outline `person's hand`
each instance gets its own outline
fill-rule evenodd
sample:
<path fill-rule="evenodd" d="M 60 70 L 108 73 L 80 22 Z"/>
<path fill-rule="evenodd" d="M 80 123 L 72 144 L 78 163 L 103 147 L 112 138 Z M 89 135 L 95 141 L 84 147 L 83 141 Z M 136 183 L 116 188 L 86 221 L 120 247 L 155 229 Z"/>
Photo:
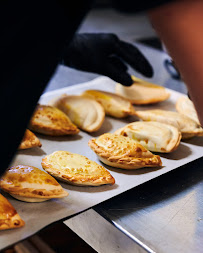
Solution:
<path fill-rule="evenodd" d="M 92 72 L 100 74 L 105 75 L 120 83 L 124 85 L 129 86 L 133 83 L 130 74 L 127 73 L 127 67 L 124 62 L 128 64 L 133 68 L 142 74 L 147 77 L 151 77 L 153 74 L 153 70 L 150 64 L 140 51 L 136 47 L 129 43 L 120 40 L 115 34 L 99 33 L 92 34 L 90 33 L 84 33 L 82 34 L 76 34 L 72 41 L 69 45 L 65 50 L 63 57 L 63 64 L 83 71 Z"/>

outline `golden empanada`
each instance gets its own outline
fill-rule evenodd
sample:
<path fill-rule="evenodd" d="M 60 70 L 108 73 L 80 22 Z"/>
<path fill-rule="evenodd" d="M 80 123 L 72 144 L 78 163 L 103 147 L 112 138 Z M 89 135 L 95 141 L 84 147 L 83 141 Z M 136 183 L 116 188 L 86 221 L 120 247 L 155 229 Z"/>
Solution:
<path fill-rule="evenodd" d="M 199 124 L 200 124 L 196 110 L 192 101 L 186 96 L 182 96 L 177 100 L 176 105 L 176 109 L 178 112 L 183 114 L 191 118 L 197 122 Z"/>
<path fill-rule="evenodd" d="M 101 161 L 106 164 L 115 167 L 125 169 L 136 169 L 144 167 L 157 167 L 162 165 L 161 159 L 158 155 L 154 155 L 140 144 L 133 140 L 128 137 L 125 137 L 121 135 L 111 134 L 112 133 L 107 133 L 102 135 L 96 139 L 91 139 L 88 144 L 91 148 L 98 156 Z"/>
<path fill-rule="evenodd" d="M 18 148 L 19 150 L 23 149 L 27 149 L 35 147 L 41 147 L 42 145 L 40 141 L 35 134 L 28 129 L 26 129 L 23 139 L 22 139 L 21 143 Z"/>
<path fill-rule="evenodd" d="M 158 122 L 149 121 L 149 122 L 138 121 L 129 124 L 120 129 L 119 129 L 114 133 L 119 135 L 126 136 L 138 142 L 147 149 L 151 151 L 164 153 L 168 153 L 174 151 L 179 146 L 181 138 L 181 134 L 179 130 L 177 128 L 170 125 Z"/>
<path fill-rule="evenodd" d="M 49 173 L 55 177 L 61 180 L 74 185 L 85 186 L 97 186 L 105 184 L 114 184 L 115 180 L 107 170 L 102 166 L 93 161 L 89 160 L 87 157 L 77 154 L 71 153 L 67 151 L 57 151 L 42 159 L 42 167 Z"/>
<path fill-rule="evenodd" d="M 10 229 L 14 228 L 18 228 L 24 226 L 25 224 L 25 223 L 21 218 L 15 209 L 11 204 L 4 196 L 0 194 L 0 230 Z"/>
<path fill-rule="evenodd" d="M 103 106 L 93 99 L 87 97 L 76 95 L 62 95 L 62 96 L 55 100 L 53 104 L 55 106 L 64 112 L 78 128 L 88 132 L 93 132 L 99 130 L 104 120 L 105 116 L 105 112 Z"/>
<path fill-rule="evenodd" d="M 62 111 L 55 107 L 46 105 L 38 105 L 30 121 L 29 126 L 30 129 L 35 132 L 41 133 L 47 135 L 56 136 L 69 135 L 76 134 L 80 131 L 79 130 L 71 121 L 66 114 L 65 115 Z"/>
<path fill-rule="evenodd" d="M 128 116 L 134 114 L 134 108 L 130 102 L 126 99 L 116 94 L 108 92 L 97 90 L 87 90 L 81 95 L 90 97 L 92 98 L 99 102 L 104 108 L 106 114 L 117 118 L 123 118 Z"/>
<path fill-rule="evenodd" d="M 56 198 L 61 198 L 67 196 L 68 194 L 54 178 L 47 173 L 35 167 L 31 166 L 17 165 L 19 166 L 14 166 L 8 169 L 1 179 L 0 182 L 0 186 L 3 190 L 7 192 L 12 196 L 17 199 L 28 202 L 41 202 L 49 199 Z"/>
<path fill-rule="evenodd" d="M 195 121 L 185 115 L 181 114 L 177 112 L 162 110 L 159 109 L 155 110 L 150 110 L 136 111 L 135 114 L 137 116 L 144 121 L 155 121 L 165 123 L 171 125 L 175 127 L 180 131 L 182 135 L 182 139 L 186 139 L 195 136 L 202 136 L 203 134 L 203 130 L 199 124 Z"/>
<path fill-rule="evenodd" d="M 164 87 L 145 81 L 136 77 L 132 76 L 133 81 L 134 81 L 132 85 L 129 87 L 124 86 L 120 84 L 116 84 L 116 93 L 124 97 L 129 100 L 132 104 L 142 105 L 143 104 L 151 104 L 156 103 L 167 100 L 170 96 L 170 93 L 166 91 Z"/>

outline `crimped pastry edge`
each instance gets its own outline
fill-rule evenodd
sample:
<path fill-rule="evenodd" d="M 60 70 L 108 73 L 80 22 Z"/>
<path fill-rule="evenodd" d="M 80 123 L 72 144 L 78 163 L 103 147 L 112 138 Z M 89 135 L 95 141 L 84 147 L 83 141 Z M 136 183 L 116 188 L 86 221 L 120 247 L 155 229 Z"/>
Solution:
<path fill-rule="evenodd" d="M 82 176 L 74 175 L 74 176 L 71 174 L 63 175 L 58 171 L 54 171 L 54 170 L 48 161 L 47 157 L 46 157 L 42 159 L 42 165 L 43 169 L 53 176 L 62 181 L 72 185 L 83 186 L 98 186 L 102 185 L 109 184 L 113 185 L 115 182 L 115 180 L 113 176 L 104 168 L 106 171 L 108 175 L 105 178 L 101 176 L 96 177 L 86 176 L 86 178 Z"/>
<path fill-rule="evenodd" d="M 153 155 L 153 156 L 149 158 L 137 158 L 118 156 L 113 156 L 105 151 L 103 148 L 98 146 L 96 143 L 96 139 L 91 139 L 88 143 L 88 144 L 93 151 L 98 155 L 99 159 L 108 165 L 112 166 L 113 168 L 116 163 L 116 167 L 125 169 L 133 169 L 145 167 L 157 167 L 162 166 L 162 162 L 160 156 L 151 154 Z"/>

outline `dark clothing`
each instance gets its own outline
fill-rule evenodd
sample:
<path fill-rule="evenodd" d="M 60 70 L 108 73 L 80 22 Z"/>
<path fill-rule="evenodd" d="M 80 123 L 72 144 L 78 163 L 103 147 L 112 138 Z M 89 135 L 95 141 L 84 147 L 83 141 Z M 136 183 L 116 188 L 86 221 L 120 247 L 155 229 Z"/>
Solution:
<path fill-rule="evenodd" d="M 0 78 L 1 82 L 1 96 L 0 100 L 1 116 L 0 132 L 1 134 L 1 167 L 0 172 L 3 172 L 8 166 L 22 138 L 30 117 L 40 96 L 55 70 L 61 56 L 64 47 L 71 39 L 82 19 L 89 9 L 92 1 L 83 0 L 79 1 L 74 1 L 69 7 L 69 1 L 45 0 L 36 0 L 32 1 L 18 0 L 2 0 L 0 4 L 0 25 L 1 31 L 0 50 L 1 72 Z"/>
<path fill-rule="evenodd" d="M 0 50 L 1 72 L 0 78 L 1 82 L 1 96 L 0 100 L 1 116 L 0 132 L 1 134 L 1 165 L 0 174 L 4 172 L 9 165 L 22 138 L 26 127 L 38 100 L 46 85 L 52 76 L 63 52 L 64 45 L 69 43 L 83 18 L 91 7 L 93 1 L 89 0 L 77 0 L 73 1 L 61 0 L 38 0 L 32 1 L 18 0 L 2 0 L 0 3 L 0 27 L 1 31 Z M 166 1 L 129 1 L 131 0 L 119 1 L 115 0 L 113 4 L 117 9 L 127 11 L 139 11 L 144 9 L 148 6 L 152 7 Z"/>

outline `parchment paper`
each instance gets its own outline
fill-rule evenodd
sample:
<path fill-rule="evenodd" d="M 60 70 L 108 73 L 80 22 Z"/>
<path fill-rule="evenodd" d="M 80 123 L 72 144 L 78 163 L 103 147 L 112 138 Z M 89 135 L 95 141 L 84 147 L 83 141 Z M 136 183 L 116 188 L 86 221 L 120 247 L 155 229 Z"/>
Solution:
<path fill-rule="evenodd" d="M 48 201 L 40 203 L 28 203 L 19 201 L 14 199 L 7 194 L 1 191 L 2 194 L 7 197 L 16 209 L 26 224 L 23 228 L 1 231 L 0 234 L 0 250 L 35 233 L 47 225 L 61 219 L 82 211 L 104 201 L 125 191 L 141 184 L 179 167 L 196 159 L 202 157 L 203 147 L 203 137 L 196 137 L 181 143 L 177 150 L 170 154 L 160 154 L 163 163 L 163 167 L 158 169 L 142 169 L 130 171 L 123 170 L 109 167 L 102 164 L 105 167 L 109 170 L 114 177 L 116 181 L 115 185 L 111 186 L 89 187 L 78 187 L 59 182 L 69 193 L 69 196 L 62 199 Z M 106 132 L 113 132 L 117 129 L 133 121 L 137 120 L 134 116 L 123 120 L 114 119 L 110 117 L 106 117 L 102 128 L 97 132 L 91 135 L 81 131 L 77 136 L 57 137 L 50 137 L 37 134 L 42 144 L 42 148 L 35 148 L 22 151 L 19 151 L 13 162 L 13 165 L 21 164 L 35 166 L 41 169 L 41 161 L 44 156 L 58 150 L 65 150 L 87 156 L 88 158 L 101 164 L 94 152 L 88 146 L 88 142 L 90 138 L 98 136 Z M 52 99 L 64 93 L 71 94 L 78 94 L 87 89 L 97 89 L 114 92 L 115 82 L 106 77 L 99 77 L 89 82 L 49 92 L 43 95 L 39 102 L 45 104 Z M 175 103 L 178 97 L 183 95 L 182 94 L 171 90 L 167 90 L 171 93 L 170 99 L 155 105 L 139 107 L 134 108 L 141 110 L 159 108 L 169 110 L 175 110 Z"/>

